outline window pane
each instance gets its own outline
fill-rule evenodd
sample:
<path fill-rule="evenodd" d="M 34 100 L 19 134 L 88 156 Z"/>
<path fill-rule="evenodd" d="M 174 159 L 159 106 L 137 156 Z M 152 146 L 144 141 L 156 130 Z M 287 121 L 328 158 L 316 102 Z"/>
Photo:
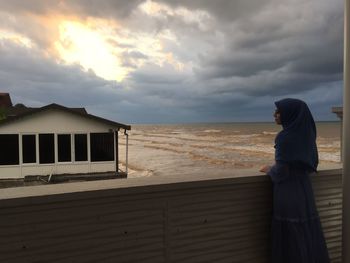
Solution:
<path fill-rule="evenodd" d="M 105 161 L 113 161 L 114 159 L 114 146 L 113 133 L 91 133 L 90 137 L 91 151 L 91 160 L 92 162 Z"/>
<path fill-rule="evenodd" d="M 59 134 L 58 137 L 58 162 L 70 162 L 71 160 L 71 135 L 69 134 Z"/>
<path fill-rule="evenodd" d="M 39 134 L 39 160 L 40 164 L 53 163 L 55 162 L 54 149 L 54 134 Z"/>
<path fill-rule="evenodd" d="M 0 165 L 18 165 L 19 163 L 19 136 L 16 134 L 1 134 L 0 137 Z"/>
<path fill-rule="evenodd" d="M 74 137 L 75 156 L 75 161 L 86 161 L 88 160 L 87 151 L 87 134 L 75 134 Z"/>
<path fill-rule="evenodd" d="M 36 140 L 35 135 L 23 135 L 22 138 L 22 145 L 23 151 L 22 149 L 23 159 L 23 163 L 36 163 Z"/>

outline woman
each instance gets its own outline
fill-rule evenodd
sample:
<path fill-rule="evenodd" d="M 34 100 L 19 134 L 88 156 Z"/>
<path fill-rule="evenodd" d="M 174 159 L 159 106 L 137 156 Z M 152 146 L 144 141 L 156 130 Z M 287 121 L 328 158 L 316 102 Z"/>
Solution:
<path fill-rule="evenodd" d="M 316 171 L 318 163 L 318 155 L 316 143 L 316 128 L 314 120 L 308 107 L 305 102 L 297 99 L 284 99 L 279 101 L 275 102 L 277 108 L 274 115 L 276 124 L 282 124 L 283 130 L 276 136 L 275 143 L 275 163 L 272 167 L 268 166 L 262 167 L 260 171 L 267 173 L 271 178 L 273 182 L 273 208 L 272 231 L 272 263 L 329 263 L 329 258 L 327 249 L 315 203 L 309 174 Z"/>

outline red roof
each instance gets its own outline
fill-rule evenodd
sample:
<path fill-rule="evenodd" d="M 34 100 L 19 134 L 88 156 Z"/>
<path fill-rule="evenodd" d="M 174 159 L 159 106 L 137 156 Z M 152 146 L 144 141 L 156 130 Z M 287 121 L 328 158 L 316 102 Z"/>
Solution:
<path fill-rule="evenodd" d="M 0 107 L 5 108 L 7 108 L 12 107 L 12 103 L 9 93 L 0 93 Z"/>

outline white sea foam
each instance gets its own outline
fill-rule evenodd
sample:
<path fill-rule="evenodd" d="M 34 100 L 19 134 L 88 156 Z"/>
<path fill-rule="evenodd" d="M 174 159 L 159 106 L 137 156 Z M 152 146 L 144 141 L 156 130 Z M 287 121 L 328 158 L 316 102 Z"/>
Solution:
<path fill-rule="evenodd" d="M 279 133 L 277 132 L 263 131 L 262 134 L 267 135 L 276 135 Z"/>
<path fill-rule="evenodd" d="M 222 131 L 220 130 L 212 129 L 208 129 L 203 131 L 205 133 L 218 133 Z"/>
<path fill-rule="evenodd" d="M 332 142 L 319 142 L 318 145 L 319 147 L 328 148 L 338 148 L 339 150 L 340 146 L 340 141 L 334 141 Z"/>
<path fill-rule="evenodd" d="M 255 134 L 248 134 L 234 135 L 234 137 L 239 138 L 249 138 L 261 136 L 262 135 L 258 134 L 254 133 Z"/>
<path fill-rule="evenodd" d="M 338 152 L 334 153 L 320 152 L 319 153 L 319 160 L 322 161 L 339 162 L 340 162 L 341 158 L 340 157 L 340 153 Z"/>
<path fill-rule="evenodd" d="M 254 153 L 260 153 L 273 154 L 274 152 L 274 148 L 270 146 L 264 145 L 244 145 L 240 146 L 233 146 L 231 147 L 232 149 L 240 151 L 240 150 L 253 152 Z"/>

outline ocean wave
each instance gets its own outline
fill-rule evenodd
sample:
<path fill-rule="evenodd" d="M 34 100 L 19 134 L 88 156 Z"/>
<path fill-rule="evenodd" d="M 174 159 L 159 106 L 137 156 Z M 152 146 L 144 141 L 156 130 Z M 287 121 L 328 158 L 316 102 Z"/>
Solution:
<path fill-rule="evenodd" d="M 326 153 L 328 152 L 319 152 L 319 157 L 320 161 L 325 161 L 336 162 L 340 162 L 341 158 L 340 156 L 340 152 Z"/>
<path fill-rule="evenodd" d="M 129 143 L 129 172 L 132 177 L 136 176 L 165 175 L 178 171 L 182 173 L 193 172 L 208 172 L 211 168 L 219 171 L 254 167 L 258 167 L 263 164 L 273 162 L 274 157 L 273 138 L 278 132 L 274 131 L 274 127 L 255 125 L 257 126 L 241 126 L 237 125 L 227 126 L 208 125 L 178 126 L 165 126 L 163 127 L 138 127 L 130 132 Z M 340 159 L 340 139 L 338 134 L 326 134 L 330 136 L 317 137 L 317 141 L 320 163 L 339 163 Z M 121 154 L 125 152 L 125 140 L 121 139 L 119 142 Z"/>
<path fill-rule="evenodd" d="M 244 146 L 231 146 L 230 149 L 234 151 L 239 151 L 240 153 L 244 153 L 247 155 L 271 155 L 271 157 L 274 153 L 274 148 L 270 146 L 260 145 L 248 145 Z"/>
<path fill-rule="evenodd" d="M 339 150 L 341 146 L 340 141 L 335 141 L 331 143 L 318 143 L 319 148 L 332 148 L 337 149 Z"/>
<path fill-rule="evenodd" d="M 264 131 L 263 130 L 262 134 L 267 135 L 277 135 L 278 133 L 278 132 Z"/>
<path fill-rule="evenodd" d="M 203 131 L 205 133 L 218 133 L 223 131 L 220 130 L 212 129 L 208 129 Z"/>
<path fill-rule="evenodd" d="M 154 171 L 150 169 L 147 169 L 138 165 L 128 163 L 128 178 L 141 177 L 148 177 L 153 175 L 154 173 Z M 123 170 L 121 171 L 126 171 L 126 162 L 123 160 L 119 160 L 119 165 L 120 165 L 119 169 Z"/>
<path fill-rule="evenodd" d="M 247 134 L 233 135 L 233 137 L 238 138 L 249 138 L 261 136 L 261 134 L 254 133 L 252 134 Z"/>
<path fill-rule="evenodd" d="M 206 155 L 200 154 L 194 152 L 190 152 L 190 155 L 193 160 L 198 161 L 204 161 L 208 163 L 209 165 L 224 166 L 228 166 L 234 168 L 252 168 L 254 165 L 252 163 L 243 161 L 242 160 L 232 159 L 223 159 L 212 157 Z"/>

